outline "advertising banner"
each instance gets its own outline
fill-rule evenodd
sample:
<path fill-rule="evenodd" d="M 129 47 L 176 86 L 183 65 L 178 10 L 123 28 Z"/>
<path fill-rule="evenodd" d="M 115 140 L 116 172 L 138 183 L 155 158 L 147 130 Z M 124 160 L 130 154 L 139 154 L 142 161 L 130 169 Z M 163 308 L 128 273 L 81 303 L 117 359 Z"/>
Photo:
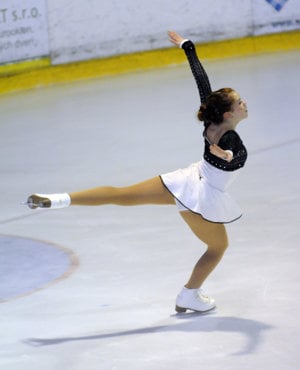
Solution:
<path fill-rule="evenodd" d="M 300 4 L 299 0 L 253 0 L 253 35 L 260 35 L 273 33 L 284 32 L 295 30 L 300 28 Z"/>
<path fill-rule="evenodd" d="M 49 54 L 46 0 L 0 0 L 0 64 L 43 57 Z"/>

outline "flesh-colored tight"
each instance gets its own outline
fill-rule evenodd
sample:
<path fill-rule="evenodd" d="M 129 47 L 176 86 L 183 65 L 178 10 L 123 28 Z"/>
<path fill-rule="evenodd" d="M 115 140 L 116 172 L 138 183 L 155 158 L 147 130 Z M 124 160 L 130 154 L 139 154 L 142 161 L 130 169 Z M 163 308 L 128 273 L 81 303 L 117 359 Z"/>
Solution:
<path fill-rule="evenodd" d="M 78 205 L 97 206 L 111 204 L 123 206 L 130 206 L 147 204 L 168 205 L 175 205 L 174 199 L 170 192 L 164 186 L 159 176 L 127 187 L 120 187 L 104 186 L 71 193 L 71 205 Z M 199 215 L 189 211 L 183 211 L 179 213 L 195 235 L 203 242 L 207 245 L 207 250 L 197 262 L 185 287 L 191 289 L 199 288 L 217 265 L 221 259 L 228 245 L 228 240 L 225 225 L 206 221 Z"/>

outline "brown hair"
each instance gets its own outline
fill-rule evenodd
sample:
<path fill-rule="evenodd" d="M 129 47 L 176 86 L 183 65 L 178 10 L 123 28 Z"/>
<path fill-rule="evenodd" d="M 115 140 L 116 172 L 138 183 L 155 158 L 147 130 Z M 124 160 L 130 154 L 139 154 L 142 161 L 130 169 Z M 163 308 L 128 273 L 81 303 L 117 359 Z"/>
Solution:
<path fill-rule="evenodd" d="M 204 121 L 204 125 L 206 129 L 211 123 L 217 124 L 221 124 L 223 121 L 223 115 L 225 112 L 229 112 L 234 101 L 231 93 L 235 91 L 231 88 L 223 88 L 218 90 L 211 93 L 207 98 L 205 103 L 202 103 L 198 112 L 197 116 L 200 121 Z"/>

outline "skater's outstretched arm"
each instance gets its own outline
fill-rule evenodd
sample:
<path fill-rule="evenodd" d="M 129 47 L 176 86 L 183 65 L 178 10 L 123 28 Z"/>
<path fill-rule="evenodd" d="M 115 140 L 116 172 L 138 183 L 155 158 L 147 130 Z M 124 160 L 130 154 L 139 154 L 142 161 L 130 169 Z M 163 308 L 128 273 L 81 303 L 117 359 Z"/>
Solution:
<path fill-rule="evenodd" d="M 169 31 L 168 33 L 170 41 L 184 50 L 188 60 L 189 64 L 197 85 L 201 103 L 205 102 L 208 95 L 210 95 L 212 91 L 210 84 L 209 79 L 206 72 L 201 63 L 197 55 L 195 47 L 192 41 L 185 39 L 177 33 L 173 31 Z"/>

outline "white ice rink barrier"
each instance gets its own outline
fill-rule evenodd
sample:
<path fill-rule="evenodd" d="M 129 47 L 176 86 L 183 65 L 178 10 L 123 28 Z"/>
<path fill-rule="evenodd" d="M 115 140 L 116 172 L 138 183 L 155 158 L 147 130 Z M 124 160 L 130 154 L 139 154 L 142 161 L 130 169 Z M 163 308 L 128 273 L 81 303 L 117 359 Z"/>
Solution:
<path fill-rule="evenodd" d="M 298 0 L 214 0 L 152 0 L 151 2 L 143 0 L 91 0 L 87 2 L 80 0 L 2 0 L 0 4 L 0 65 L 47 56 L 51 58 L 52 64 L 59 64 L 151 50 L 169 47 L 166 31 L 172 28 L 197 42 L 207 42 L 295 30 L 300 28 L 300 9 Z"/>

